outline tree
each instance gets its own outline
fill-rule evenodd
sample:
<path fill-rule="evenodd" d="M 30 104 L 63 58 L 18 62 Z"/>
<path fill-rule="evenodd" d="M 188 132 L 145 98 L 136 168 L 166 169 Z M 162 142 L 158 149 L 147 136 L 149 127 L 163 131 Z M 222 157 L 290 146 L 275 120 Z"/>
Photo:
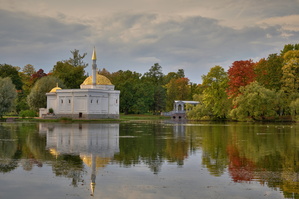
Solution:
<path fill-rule="evenodd" d="M 23 91 L 25 94 L 29 94 L 31 87 L 32 89 L 33 83 L 31 80 L 32 75 L 36 73 L 36 72 L 33 65 L 29 64 L 28 64 L 23 67 L 22 72 L 19 73 L 19 74 L 21 77 L 23 84 L 23 88 L 22 86 Z"/>
<path fill-rule="evenodd" d="M 264 119 L 267 117 L 275 116 L 277 115 L 275 109 L 275 98 L 276 94 L 275 92 L 260 85 L 258 82 L 254 81 L 248 85 L 240 88 L 240 93 L 241 91 L 242 95 L 239 95 L 234 99 L 233 104 L 234 108 L 231 111 L 231 113 L 232 117 L 237 119 L 242 120 L 249 118 L 254 119 L 252 120 L 260 119 Z"/>
<path fill-rule="evenodd" d="M 177 74 L 179 79 L 180 78 L 184 78 L 185 76 L 184 70 L 182 69 L 178 69 Z"/>
<path fill-rule="evenodd" d="M 66 86 L 68 88 L 72 89 L 76 88 L 80 88 L 80 86 L 86 78 L 85 73 L 85 69 L 84 71 L 85 66 L 80 66 L 82 65 L 76 66 L 71 65 L 69 61 L 58 61 L 55 66 L 54 66 L 52 71 L 52 75 L 62 80 Z"/>
<path fill-rule="evenodd" d="M 52 76 L 46 76 L 44 77 L 43 77 L 36 82 L 31 90 L 30 94 L 27 97 L 27 101 L 31 109 L 37 111 L 40 109 L 38 108 L 45 108 L 46 106 L 46 102 L 47 98 L 46 97 L 46 93 L 51 91 L 51 89 L 55 87 L 57 83 L 61 88 L 66 88 L 66 87 L 61 80 L 56 77 Z"/>
<path fill-rule="evenodd" d="M 178 92 L 177 95 L 178 93 L 177 99 L 182 100 L 191 100 L 190 97 L 190 92 L 189 79 L 187 78 L 180 78 L 176 80 L 176 83 Z"/>
<path fill-rule="evenodd" d="M 87 54 L 88 53 L 83 53 L 83 55 L 81 55 L 79 54 L 79 50 L 75 49 L 73 51 L 69 51 L 72 53 L 73 57 L 69 58 L 69 60 L 68 60 L 71 65 L 75 67 L 81 66 L 81 67 L 85 68 L 89 65 L 83 61 L 83 60 Z"/>
<path fill-rule="evenodd" d="M 290 104 L 290 110 L 291 114 L 294 118 L 295 120 L 298 118 L 296 118 L 299 114 L 299 98 L 296 98 L 298 99 L 292 101 Z"/>
<path fill-rule="evenodd" d="M 264 87 L 269 89 L 273 89 L 277 91 L 281 89 L 282 68 L 283 64 L 283 57 L 276 54 L 270 54 L 267 59 L 262 59 L 258 62 L 256 64 L 254 68 L 256 76 L 256 81 L 258 81 Z"/>
<path fill-rule="evenodd" d="M 1 78 L 0 76 L 0 117 L 2 118 L 3 115 L 8 112 L 12 110 L 14 102 L 17 96 L 15 85 L 12 82 L 10 78 L 11 77 Z"/>
<path fill-rule="evenodd" d="M 139 84 L 133 85 L 133 89 L 134 93 L 133 97 L 134 99 L 134 103 L 131 108 L 132 112 L 135 113 L 139 114 L 146 113 L 150 110 L 152 109 L 152 105 L 154 104 L 154 87 L 149 83 L 144 83 L 140 82 Z"/>
<path fill-rule="evenodd" d="M 282 90 L 283 90 L 290 95 L 298 93 L 299 85 L 299 50 L 291 50 L 293 51 L 288 51 L 288 52 L 284 54 L 284 65 L 282 68 L 282 80 L 281 78 L 282 86 Z"/>
<path fill-rule="evenodd" d="M 176 72 L 170 72 L 165 76 L 163 78 L 164 84 L 165 84 L 169 83 L 171 79 L 176 79 L 185 77 L 184 70 L 182 69 L 178 69 L 178 71 Z"/>
<path fill-rule="evenodd" d="M 169 83 L 165 86 L 167 90 L 166 105 L 166 110 L 169 111 L 173 110 L 173 104 L 175 100 L 178 100 L 177 95 L 178 97 L 178 92 L 176 83 L 176 79 L 171 79 Z"/>
<path fill-rule="evenodd" d="M 113 84 L 112 74 L 107 70 L 104 68 L 101 70 L 99 70 L 99 74 L 104 76 L 108 78 L 112 83 Z"/>
<path fill-rule="evenodd" d="M 226 118 L 231 107 L 231 102 L 228 98 L 226 91 L 228 87 L 228 79 L 227 74 L 222 67 L 218 66 L 214 66 L 216 67 L 211 68 L 209 73 L 206 75 L 202 75 L 203 82 L 202 86 L 206 87 L 205 88 L 203 92 L 203 104 L 208 108 L 206 109 L 211 110 L 211 111 L 214 116 L 218 118 Z"/>
<path fill-rule="evenodd" d="M 119 71 L 111 74 L 111 80 L 115 86 L 116 90 L 120 90 L 120 112 L 122 112 L 126 114 L 133 113 L 144 113 L 145 109 L 147 113 L 149 109 L 149 104 L 146 104 L 151 100 L 148 100 L 148 98 L 153 99 L 153 96 L 149 95 L 151 94 L 151 90 L 147 90 L 147 85 L 142 84 L 141 79 L 140 81 L 141 74 L 127 70 L 128 71 L 123 71 L 121 70 Z"/>
<path fill-rule="evenodd" d="M 23 84 L 20 76 L 18 70 L 14 67 L 10 65 L 6 64 L 0 64 L 0 77 L 4 78 L 6 77 L 10 77 L 12 82 L 15 86 L 17 90 L 21 90 Z"/>
<path fill-rule="evenodd" d="M 31 77 L 30 82 L 31 80 L 31 87 L 34 85 L 37 80 L 45 76 L 47 76 L 47 74 L 43 72 L 45 71 L 43 69 L 39 69 L 39 70 L 32 74 Z"/>
<path fill-rule="evenodd" d="M 149 72 L 146 72 L 141 79 L 141 81 L 147 85 L 149 85 L 147 87 L 152 89 L 153 91 L 153 96 L 152 103 L 149 110 L 154 114 L 158 114 L 162 111 L 164 110 L 166 104 L 165 100 L 166 92 L 165 88 L 163 87 L 164 75 L 162 72 L 162 67 L 157 63 L 155 63 L 149 70 Z"/>
<path fill-rule="evenodd" d="M 149 72 L 144 73 L 143 78 L 149 79 L 150 83 L 151 82 L 155 85 L 161 85 L 163 84 L 163 80 L 164 74 L 162 72 L 162 67 L 157 63 L 155 63 L 153 67 L 152 65 L 151 68 L 150 67 Z"/>
<path fill-rule="evenodd" d="M 35 73 L 36 73 L 36 71 L 33 65 L 29 64 L 28 64 L 24 66 L 22 70 L 23 74 L 24 74 L 29 77 Z"/>
<path fill-rule="evenodd" d="M 287 44 L 285 45 L 283 50 L 281 50 L 281 56 L 282 56 L 289 51 L 295 50 L 299 50 L 299 44 Z"/>
<path fill-rule="evenodd" d="M 240 94 L 239 88 L 243 86 L 243 87 L 247 85 L 255 80 L 254 66 L 254 62 L 251 60 L 244 60 L 246 61 L 240 60 L 242 61 L 237 61 L 233 62 L 232 66 L 229 68 L 228 73 L 228 77 L 229 79 L 228 84 L 229 86 L 227 91 L 229 96 L 234 98 Z"/>
<path fill-rule="evenodd" d="M 167 90 L 167 94 L 166 109 L 169 111 L 173 109 L 173 106 L 174 100 L 191 100 L 190 97 L 190 90 L 189 79 L 187 78 L 180 78 L 176 79 L 171 79 L 169 83 L 165 86 Z"/>

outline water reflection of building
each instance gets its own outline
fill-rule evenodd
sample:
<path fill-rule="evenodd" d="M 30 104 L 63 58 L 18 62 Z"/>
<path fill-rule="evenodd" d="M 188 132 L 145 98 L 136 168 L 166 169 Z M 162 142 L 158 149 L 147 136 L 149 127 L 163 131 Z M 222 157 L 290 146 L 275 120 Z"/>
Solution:
<path fill-rule="evenodd" d="M 56 124 L 47 123 L 45 124 L 41 124 L 40 129 L 40 133 L 47 135 L 47 142 L 46 146 L 50 151 L 53 155 L 66 154 L 70 154 L 79 155 L 85 164 L 91 168 L 91 184 L 92 196 L 94 193 L 96 174 L 97 169 L 106 166 L 114 155 L 114 154 L 119 152 L 119 124 L 60 124 L 62 123 Z"/>

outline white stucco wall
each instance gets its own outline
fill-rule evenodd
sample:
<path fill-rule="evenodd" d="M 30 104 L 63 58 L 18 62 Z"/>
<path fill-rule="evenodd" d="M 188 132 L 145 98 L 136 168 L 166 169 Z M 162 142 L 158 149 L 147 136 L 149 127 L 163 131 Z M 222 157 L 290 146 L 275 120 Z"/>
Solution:
<path fill-rule="evenodd" d="M 47 109 L 53 108 L 55 115 L 61 115 L 75 117 L 79 117 L 80 114 L 85 115 L 110 115 L 108 114 L 119 115 L 119 97 L 120 91 L 111 90 L 93 89 L 62 89 L 57 91 L 54 93 L 47 93 Z"/>

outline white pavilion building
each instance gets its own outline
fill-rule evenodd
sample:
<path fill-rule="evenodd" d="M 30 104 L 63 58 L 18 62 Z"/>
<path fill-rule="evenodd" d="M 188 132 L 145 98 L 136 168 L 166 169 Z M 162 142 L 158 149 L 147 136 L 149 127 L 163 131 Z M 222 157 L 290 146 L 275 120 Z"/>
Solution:
<path fill-rule="evenodd" d="M 120 90 L 114 90 L 114 87 L 108 78 L 102 75 L 98 74 L 96 62 L 97 58 L 95 49 L 93 50 L 92 59 L 93 62 L 92 67 L 92 75 L 85 79 L 85 81 L 80 85 L 80 89 L 62 89 L 57 86 L 48 93 L 46 93 L 47 97 L 47 106 L 45 111 L 44 109 L 44 113 L 48 113 L 49 109 L 53 109 L 54 114 L 56 118 L 64 117 L 90 119 L 112 118 L 119 119 L 119 102 Z M 46 118 L 47 114 L 40 113 L 41 117 Z"/>

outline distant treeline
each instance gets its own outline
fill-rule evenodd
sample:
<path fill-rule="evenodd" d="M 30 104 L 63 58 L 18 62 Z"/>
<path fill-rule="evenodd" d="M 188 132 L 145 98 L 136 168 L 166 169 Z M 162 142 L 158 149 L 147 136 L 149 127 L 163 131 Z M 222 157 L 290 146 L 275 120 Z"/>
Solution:
<path fill-rule="evenodd" d="M 165 75 L 162 71 L 162 67 L 157 63 L 150 67 L 148 72 L 142 74 L 128 70 L 124 71 L 110 72 L 104 68 L 99 70 L 99 73 L 107 77 L 115 85 L 115 89 L 120 90 L 120 112 L 127 114 L 142 114 L 146 113 L 159 114 L 163 111 L 172 111 L 174 100 L 195 100 L 201 102 L 196 106 L 187 105 L 189 119 L 197 120 L 210 119 L 265 120 L 273 119 L 290 118 L 294 120 L 299 112 L 299 69 L 299 44 L 287 44 L 279 54 L 271 54 L 255 63 L 251 60 L 234 61 L 227 72 L 220 66 L 213 66 L 207 75 L 202 75 L 202 84 L 196 84 L 191 82 L 185 77 L 184 70 L 180 69 L 176 72 L 170 72 Z M 78 50 L 71 51 L 72 57 L 67 60 L 58 61 L 47 75 L 42 69 L 36 70 L 34 66 L 27 64 L 23 68 L 6 64 L 0 64 L 0 116 L 10 113 L 18 114 L 22 111 L 29 110 L 37 112 L 39 108 L 46 107 L 46 97 L 45 93 L 50 91 L 58 83 L 60 88 L 78 88 L 88 75 L 85 70 L 88 65 L 83 60 L 87 53 L 80 55 Z M 12 94 L 9 98 L 5 97 L 5 92 L 15 92 L 17 89 L 17 95 Z"/>

